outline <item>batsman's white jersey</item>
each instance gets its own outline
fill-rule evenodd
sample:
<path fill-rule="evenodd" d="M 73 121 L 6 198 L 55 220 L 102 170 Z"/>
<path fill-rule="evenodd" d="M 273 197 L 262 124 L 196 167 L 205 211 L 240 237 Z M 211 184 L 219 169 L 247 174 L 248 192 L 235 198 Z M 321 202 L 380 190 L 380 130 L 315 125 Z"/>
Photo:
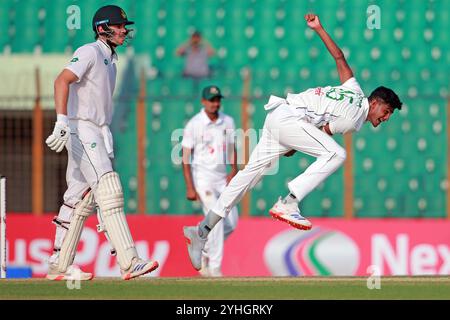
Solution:
<path fill-rule="evenodd" d="M 112 98 L 115 86 L 117 69 L 116 70 L 117 55 L 112 53 L 110 47 L 100 40 L 84 45 L 76 50 L 71 61 L 65 68 L 71 71 L 78 77 L 78 81 L 70 86 L 68 102 L 68 118 L 90 121 L 98 126 L 110 125 L 112 120 L 113 108 Z"/>
<path fill-rule="evenodd" d="M 219 112 L 219 117 L 214 123 L 210 120 L 203 109 L 189 121 L 184 129 L 182 146 L 186 148 L 193 149 L 192 153 L 191 166 L 194 185 L 201 202 L 205 216 L 215 203 L 226 186 L 227 168 L 229 153 L 234 147 L 234 132 L 235 128 L 234 121 L 231 117 L 223 113 Z M 224 241 L 236 227 L 238 219 L 238 212 L 236 207 L 233 207 L 229 215 L 224 219 L 209 233 L 207 242 L 205 247 L 206 255 L 210 269 L 220 269 L 223 256 L 223 247 Z"/>
<path fill-rule="evenodd" d="M 265 121 L 262 135 L 245 168 L 234 177 L 211 210 L 220 216 L 225 217 L 228 213 L 241 199 L 247 191 L 257 184 L 269 167 L 273 165 L 280 156 L 293 149 L 318 158 L 303 173 L 288 183 L 289 190 L 300 201 L 330 175 L 341 166 L 346 157 L 346 152 L 335 140 L 319 128 L 329 122 L 332 133 L 344 133 L 359 130 L 367 118 L 369 107 L 368 99 L 364 95 L 359 85 L 355 79 L 351 78 L 342 85 L 333 87 L 329 86 L 310 89 L 298 94 L 289 94 L 286 100 L 272 95 L 264 107 L 268 112 Z"/>

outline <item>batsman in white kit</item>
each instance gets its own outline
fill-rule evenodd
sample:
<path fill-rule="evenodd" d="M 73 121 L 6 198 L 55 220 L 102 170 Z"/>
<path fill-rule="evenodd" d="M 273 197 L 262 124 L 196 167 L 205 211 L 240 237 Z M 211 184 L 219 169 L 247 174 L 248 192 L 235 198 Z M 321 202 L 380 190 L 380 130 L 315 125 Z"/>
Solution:
<path fill-rule="evenodd" d="M 322 26 L 317 15 L 307 14 L 305 18 L 307 25 L 319 35 L 335 61 L 341 84 L 337 86 L 329 86 L 312 88 L 298 94 L 288 94 L 286 100 L 272 95 L 264 107 L 267 113 L 261 138 L 253 151 L 245 168 L 236 175 L 225 189 L 218 200 L 198 226 L 184 227 L 184 234 L 188 240 L 188 251 L 193 267 L 198 270 L 201 266 L 201 257 L 208 233 L 218 224 L 241 199 L 245 193 L 259 181 L 270 166 L 282 155 L 291 156 L 298 150 L 317 159 L 300 175 L 288 183 L 289 192 L 287 196 L 279 199 L 269 211 L 271 216 L 298 229 L 309 230 L 312 226 L 311 222 L 301 215 L 298 204 L 302 199 L 342 165 L 346 157 L 346 152 L 331 136 L 360 130 L 364 122 L 368 121 L 375 127 L 389 119 L 395 109 L 401 109 L 402 103 L 394 91 L 382 86 L 375 89 L 369 97 L 365 96 L 346 61 L 343 52 L 334 42 Z"/>
<path fill-rule="evenodd" d="M 154 270 L 159 266 L 157 261 L 143 261 L 139 257 L 125 217 L 123 192 L 118 173 L 113 170 L 111 159 L 114 157 L 112 135 L 109 129 L 112 120 L 113 108 L 112 98 L 116 80 L 116 69 L 117 55 L 115 48 L 123 44 L 129 37 L 130 30 L 126 26 L 135 23 L 128 20 L 125 13 L 120 7 L 109 5 L 98 9 L 93 18 L 92 24 L 96 41 L 85 45 L 76 50 L 71 61 L 59 75 L 55 81 L 54 97 L 57 119 L 53 133 L 46 140 L 47 145 L 56 152 L 61 152 L 66 146 L 68 153 L 68 162 L 66 176 L 68 188 L 64 195 L 64 202 L 60 209 L 58 217 L 53 221 L 57 225 L 54 246 L 54 252 L 49 261 L 48 280 L 90 280 L 94 275 L 82 271 L 73 264 L 84 223 L 88 216 L 94 212 L 97 204 L 101 224 L 116 254 L 123 280 L 139 277 Z"/>
<path fill-rule="evenodd" d="M 235 129 L 234 120 L 229 116 L 219 111 L 221 104 L 222 95 L 218 86 L 208 86 L 203 89 L 201 102 L 203 106 L 202 110 L 187 122 L 183 135 L 182 145 L 183 155 L 183 171 L 186 184 L 187 199 L 193 201 L 197 200 L 201 202 L 205 216 L 215 203 L 229 182 L 237 174 L 237 157 L 234 140 L 234 133 Z M 237 208 L 233 207 L 228 215 L 209 233 L 202 259 L 200 274 L 204 276 L 218 277 L 222 276 L 221 268 L 223 256 L 224 240 L 235 230 L 238 219 L 238 213 Z M 231 165 L 231 172 L 227 174 L 227 164 Z"/>

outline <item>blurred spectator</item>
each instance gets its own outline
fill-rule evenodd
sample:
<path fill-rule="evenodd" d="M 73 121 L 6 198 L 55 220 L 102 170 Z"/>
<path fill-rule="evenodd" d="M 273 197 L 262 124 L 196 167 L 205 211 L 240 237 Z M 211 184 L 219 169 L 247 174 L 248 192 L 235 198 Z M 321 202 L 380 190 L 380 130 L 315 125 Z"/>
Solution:
<path fill-rule="evenodd" d="M 185 56 L 185 64 L 183 72 L 183 76 L 192 78 L 196 80 L 199 80 L 210 76 L 210 69 L 208 63 L 208 58 L 214 55 L 215 51 L 207 41 L 202 39 L 201 33 L 199 31 L 195 31 L 187 42 L 183 44 L 175 51 L 178 56 Z"/>

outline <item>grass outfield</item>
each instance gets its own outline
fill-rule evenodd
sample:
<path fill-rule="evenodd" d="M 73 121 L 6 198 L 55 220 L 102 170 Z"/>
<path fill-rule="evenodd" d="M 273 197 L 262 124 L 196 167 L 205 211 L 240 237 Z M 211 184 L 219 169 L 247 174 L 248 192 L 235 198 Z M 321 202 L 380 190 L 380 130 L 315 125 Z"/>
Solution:
<path fill-rule="evenodd" d="M 168 299 L 172 300 L 187 299 L 279 299 L 287 300 L 294 299 L 446 299 L 450 299 L 450 277 L 433 277 L 381 277 L 381 290 L 374 289 L 369 291 L 366 284 L 367 278 L 361 277 L 322 277 L 292 278 L 288 277 L 276 278 L 223 278 L 219 279 L 209 278 L 147 278 L 128 281 L 112 278 L 97 278 L 92 281 L 81 283 L 81 288 L 69 290 L 66 282 L 53 282 L 42 279 L 29 279 L 19 280 L 9 279 L 0 281 L 0 300 L 9 299 Z"/>

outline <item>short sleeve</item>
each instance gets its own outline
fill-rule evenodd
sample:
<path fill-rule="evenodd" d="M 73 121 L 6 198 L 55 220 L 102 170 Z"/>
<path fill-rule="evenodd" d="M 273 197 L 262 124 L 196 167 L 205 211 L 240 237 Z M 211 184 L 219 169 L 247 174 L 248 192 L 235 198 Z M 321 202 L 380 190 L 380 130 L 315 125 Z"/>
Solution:
<path fill-rule="evenodd" d="M 363 92 L 359 84 L 355 78 L 356 77 L 351 77 L 351 78 L 344 82 L 341 86 L 361 93 Z"/>
<path fill-rule="evenodd" d="M 193 121 L 189 121 L 184 129 L 183 133 L 182 146 L 183 147 L 191 149 L 194 148 L 195 142 L 194 134 L 194 130 L 192 122 Z"/>
<path fill-rule="evenodd" d="M 73 72 L 78 78 L 79 83 L 83 77 L 95 62 L 95 49 L 89 46 L 84 46 L 77 49 L 69 63 L 65 68 Z"/>
<path fill-rule="evenodd" d="M 339 133 L 340 134 L 346 134 L 344 133 L 355 131 L 355 123 L 352 121 L 348 119 L 344 118 L 337 118 L 337 119 L 329 123 L 330 132 L 333 134 Z"/>

